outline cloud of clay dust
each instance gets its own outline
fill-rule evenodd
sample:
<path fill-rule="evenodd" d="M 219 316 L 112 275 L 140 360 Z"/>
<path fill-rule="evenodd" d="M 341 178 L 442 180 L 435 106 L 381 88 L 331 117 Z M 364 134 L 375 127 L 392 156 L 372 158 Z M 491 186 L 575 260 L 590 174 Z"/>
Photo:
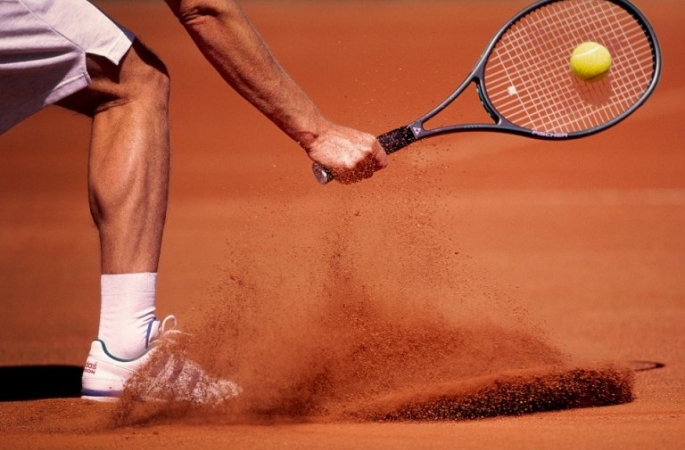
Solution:
<path fill-rule="evenodd" d="M 188 354 L 212 372 L 240 383 L 244 393 L 214 414 L 222 420 L 239 422 L 288 421 L 463 419 L 632 401 L 632 371 L 611 365 L 586 366 L 575 364 L 570 356 L 550 344 L 543 329 L 531 321 L 517 302 L 490 282 L 471 257 L 462 254 L 448 224 L 441 222 L 439 195 L 417 192 L 420 183 L 405 183 L 380 195 L 372 186 L 329 187 L 322 200 L 312 199 L 269 202 L 269 207 L 246 207 L 244 232 L 232 236 L 221 282 L 210 296 L 212 301 L 199 319 Z M 188 412 L 158 407 L 133 414 L 131 404 L 126 405 L 127 416 L 149 419 L 161 415 L 166 419 Z"/>

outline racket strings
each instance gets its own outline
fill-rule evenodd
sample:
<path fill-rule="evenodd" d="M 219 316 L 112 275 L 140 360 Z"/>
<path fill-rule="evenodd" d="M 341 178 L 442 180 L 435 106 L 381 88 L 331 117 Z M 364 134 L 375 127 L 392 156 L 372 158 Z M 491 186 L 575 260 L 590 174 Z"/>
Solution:
<path fill-rule="evenodd" d="M 485 89 L 496 110 L 505 118 L 518 126 L 545 133 L 567 133 L 591 129 L 617 118 L 639 101 L 648 89 L 655 74 L 655 53 L 652 43 L 642 26 L 630 13 L 609 0 L 562 0 L 531 11 L 516 22 L 501 36 L 491 53 L 485 68 Z M 576 46 L 585 41 L 595 41 L 608 48 L 612 56 L 612 66 L 608 75 L 599 81 L 587 82 L 575 77 L 569 67 L 570 55 Z"/>

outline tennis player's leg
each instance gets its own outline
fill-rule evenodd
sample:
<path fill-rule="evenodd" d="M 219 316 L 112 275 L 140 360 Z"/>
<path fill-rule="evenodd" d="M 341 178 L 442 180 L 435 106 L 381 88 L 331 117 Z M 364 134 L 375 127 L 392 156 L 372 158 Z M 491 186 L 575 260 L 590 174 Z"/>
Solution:
<path fill-rule="evenodd" d="M 158 266 L 167 205 L 169 173 L 169 143 L 168 120 L 169 80 L 164 64 L 137 39 L 118 66 L 101 57 L 89 56 L 87 67 L 92 81 L 89 87 L 59 102 L 60 105 L 93 117 L 93 123 L 89 164 L 89 189 L 91 212 L 100 234 L 102 275 L 102 304 L 98 339 L 93 341 L 84 372 L 82 390 L 84 398 L 101 401 L 113 400 L 121 396 L 126 382 L 153 357 L 158 344 L 173 341 L 177 332 L 173 315 L 160 322 L 155 316 L 156 273 Z M 239 394 L 240 388 L 232 382 L 211 376 L 196 364 L 185 359 L 180 362 L 172 352 L 164 352 L 154 366 L 155 373 L 141 380 L 135 387 L 141 397 L 159 400 L 180 400 L 201 403 L 216 403 Z"/>
<path fill-rule="evenodd" d="M 136 39 L 118 66 L 102 56 L 87 55 L 87 69 L 92 81 L 88 87 L 60 101 L 59 105 L 92 117 L 88 183 L 91 212 L 99 233 L 101 249 L 101 264 L 103 292 L 100 327 L 98 337 L 106 343 L 110 352 L 119 358 L 129 358 L 139 354 L 146 348 L 146 337 L 155 312 L 155 285 L 167 204 L 169 168 L 168 105 L 169 81 L 164 64 Z"/>

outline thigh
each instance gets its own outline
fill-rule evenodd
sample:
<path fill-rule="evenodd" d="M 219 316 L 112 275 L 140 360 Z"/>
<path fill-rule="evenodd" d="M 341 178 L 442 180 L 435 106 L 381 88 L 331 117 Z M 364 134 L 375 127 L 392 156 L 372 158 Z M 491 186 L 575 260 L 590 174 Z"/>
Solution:
<path fill-rule="evenodd" d="M 131 47 L 134 37 L 132 33 L 114 22 L 93 5 L 84 0 L 2 0 L 0 4 L 0 92 L 0 134 L 39 110 L 89 86 L 92 82 L 89 70 L 95 73 L 98 67 L 118 64 Z"/>

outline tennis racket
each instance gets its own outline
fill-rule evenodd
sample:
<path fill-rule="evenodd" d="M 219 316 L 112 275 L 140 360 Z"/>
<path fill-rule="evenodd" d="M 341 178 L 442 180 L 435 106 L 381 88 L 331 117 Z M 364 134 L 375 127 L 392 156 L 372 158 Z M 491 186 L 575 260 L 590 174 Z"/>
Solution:
<path fill-rule="evenodd" d="M 645 17 L 636 7 L 626 0 L 541 0 L 524 9 L 503 26 L 491 41 L 470 74 L 454 92 L 435 108 L 415 121 L 379 136 L 378 141 L 388 155 L 426 138 L 465 131 L 489 131 L 509 133 L 531 138 L 554 140 L 566 140 L 588 136 L 606 129 L 620 122 L 642 105 L 655 89 L 661 74 L 661 53 L 655 32 Z M 426 123 L 455 101 L 471 84 L 475 84 L 480 101 L 494 123 L 457 124 L 427 128 Z M 608 74 L 600 80 L 584 81 L 575 76 L 570 68 L 570 56 L 577 45 L 589 41 L 597 42 L 608 49 L 613 60 Z M 332 172 L 315 163 L 312 170 L 319 183 L 326 184 L 334 178 Z"/>

